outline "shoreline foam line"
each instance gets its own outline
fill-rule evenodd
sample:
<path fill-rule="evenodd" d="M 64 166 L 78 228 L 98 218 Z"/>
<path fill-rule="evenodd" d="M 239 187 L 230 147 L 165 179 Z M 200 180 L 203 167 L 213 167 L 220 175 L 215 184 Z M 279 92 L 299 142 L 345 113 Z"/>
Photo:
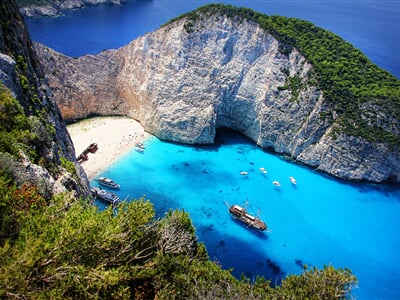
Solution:
<path fill-rule="evenodd" d="M 83 120 L 67 126 L 67 129 L 73 142 L 76 154 L 79 155 L 90 143 L 98 143 L 98 151 L 93 154 L 89 154 L 89 159 L 81 164 L 86 173 L 89 180 L 93 180 L 96 176 L 109 167 L 112 163 L 134 148 L 137 142 L 143 142 L 152 135 L 146 132 L 139 122 L 127 117 L 97 117 Z"/>

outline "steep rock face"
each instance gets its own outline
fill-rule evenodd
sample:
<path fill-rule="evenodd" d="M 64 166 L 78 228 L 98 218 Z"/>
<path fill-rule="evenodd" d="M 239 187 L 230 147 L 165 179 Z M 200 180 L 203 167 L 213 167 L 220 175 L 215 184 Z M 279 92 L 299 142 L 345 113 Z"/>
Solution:
<path fill-rule="evenodd" d="M 300 76 L 305 82 L 311 66 L 295 50 L 288 56 L 279 53 L 279 42 L 253 23 L 215 15 L 212 19 L 205 19 L 195 24 L 191 34 L 186 33 L 185 20 L 138 39 L 117 52 L 124 58 L 124 64 L 117 79 L 118 91 L 122 97 L 132 103 L 137 103 L 129 113 L 140 120 L 145 128 L 163 139 L 191 143 L 212 143 L 215 135 L 215 129 L 219 127 L 227 127 L 240 131 L 264 147 L 272 146 L 279 152 L 286 150 L 273 139 L 277 131 L 283 130 L 282 122 L 294 133 L 300 124 L 296 121 L 309 115 L 321 94 L 315 87 L 309 86 L 302 97 L 295 101 L 289 102 L 290 91 L 278 89 L 285 85 L 287 74 Z"/>
<path fill-rule="evenodd" d="M 125 100 L 120 98 L 115 81 L 121 69 L 121 61 L 115 59 L 115 51 L 109 51 L 103 52 L 98 55 L 89 55 L 77 58 L 73 58 L 60 54 L 49 48 L 36 44 L 36 49 L 45 68 L 53 92 L 64 119 L 68 121 L 84 118 L 90 115 L 125 115 L 129 109 L 129 105 Z"/>
<path fill-rule="evenodd" d="M 256 24 L 236 17 L 215 14 L 194 21 L 183 18 L 135 40 L 123 48 L 102 53 L 96 56 L 86 56 L 74 59 L 56 53 L 40 45 L 36 47 L 52 86 L 63 115 L 68 119 L 81 118 L 93 113 L 127 115 L 140 121 L 146 130 L 162 139 L 185 143 L 213 143 L 217 127 L 227 127 L 239 131 L 264 148 L 268 148 L 335 176 L 348 179 L 380 181 L 389 180 L 400 181 L 400 158 L 398 152 L 390 150 L 384 145 L 372 144 L 360 138 L 331 134 L 335 125 L 334 118 L 324 118 L 325 113 L 332 110 L 321 91 L 313 83 L 312 72 L 313 68 L 295 48 L 288 55 L 280 52 L 280 43 Z M 290 80 L 301 82 L 302 89 L 296 91 L 289 87 Z"/>
<path fill-rule="evenodd" d="M 34 147 L 40 163 L 32 162 L 24 152 L 20 151 L 19 158 L 15 161 L 11 161 L 9 154 L 0 153 L 2 163 L 6 162 L 14 166 L 7 171 L 17 184 L 28 182 L 35 184 L 42 181 L 46 187 L 46 192 L 55 193 L 63 191 L 71 191 L 80 196 L 85 196 L 89 194 L 87 178 L 83 170 L 76 161 L 74 148 L 63 119 L 45 79 L 43 70 L 37 57 L 22 18 L 14 1 L 14 0 L 0 5 L 0 19 L 2 20 L 0 30 L 0 79 L 3 85 L 8 88 L 21 105 L 24 110 L 25 115 L 29 117 L 34 127 L 35 133 L 40 141 Z M 78 176 L 74 176 L 61 166 L 63 158 L 74 164 Z"/>
<path fill-rule="evenodd" d="M 89 5 L 107 4 L 111 4 L 120 5 L 126 2 L 128 0 L 50 0 L 39 5 L 35 4 L 25 4 L 20 7 L 20 11 L 22 15 L 29 17 L 54 16 L 58 16 L 62 14 L 63 10 L 84 8 Z"/>

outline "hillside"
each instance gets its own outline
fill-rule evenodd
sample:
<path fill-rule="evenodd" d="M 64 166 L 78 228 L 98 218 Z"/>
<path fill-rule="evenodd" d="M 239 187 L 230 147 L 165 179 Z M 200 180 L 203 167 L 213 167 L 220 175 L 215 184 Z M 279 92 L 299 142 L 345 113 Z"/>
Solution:
<path fill-rule="evenodd" d="M 47 83 L 42 67 L 39 62 L 22 18 L 13 2 L 1 4 L 0 18 L 1 22 L 0 34 L 0 152 L 1 170 L 0 174 L 3 180 L 11 180 L 19 189 L 22 185 L 37 186 L 40 194 L 48 200 L 55 191 L 72 191 L 78 196 L 85 196 L 89 193 L 87 180 L 83 170 L 76 162 L 73 145 L 66 128 L 65 123 L 55 102 Z"/>
<path fill-rule="evenodd" d="M 241 132 L 263 148 L 283 154 L 294 160 L 339 178 L 379 182 L 388 181 L 400 182 L 400 85 L 399 80 L 370 62 L 361 52 L 335 35 L 304 21 L 276 16 L 271 17 L 243 8 L 219 5 L 208 5 L 173 20 L 159 29 L 135 40 L 125 47 L 79 58 L 70 58 L 40 45 L 35 46 L 50 81 L 50 85 L 65 120 L 73 120 L 92 115 L 126 115 L 140 121 L 146 130 L 162 139 L 184 143 L 213 144 L 217 128 L 227 127 Z"/>

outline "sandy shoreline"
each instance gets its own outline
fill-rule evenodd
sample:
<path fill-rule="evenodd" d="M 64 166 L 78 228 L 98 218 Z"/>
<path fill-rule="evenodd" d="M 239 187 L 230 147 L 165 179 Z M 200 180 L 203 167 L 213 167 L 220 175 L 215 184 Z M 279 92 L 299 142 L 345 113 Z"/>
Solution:
<path fill-rule="evenodd" d="M 97 117 L 84 120 L 67 126 L 68 131 L 74 144 L 77 157 L 83 151 L 92 143 L 98 143 L 98 150 L 95 154 L 89 153 L 89 160 L 81 164 L 85 171 L 89 180 L 93 179 L 116 160 L 134 148 L 137 142 L 143 142 L 152 135 L 145 132 L 140 123 L 130 118 L 124 117 Z"/>

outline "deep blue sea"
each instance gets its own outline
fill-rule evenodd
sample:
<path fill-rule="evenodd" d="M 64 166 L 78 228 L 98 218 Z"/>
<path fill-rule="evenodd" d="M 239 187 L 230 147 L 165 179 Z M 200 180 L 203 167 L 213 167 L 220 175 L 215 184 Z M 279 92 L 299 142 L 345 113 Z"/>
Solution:
<path fill-rule="evenodd" d="M 189 213 L 194 223 L 199 240 L 205 243 L 211 259 L 218 261 L 225 268 L 233 268 L 235 275 L 245 274 L 251 278 L 261 274 L 277 283 L 284 275 L 301 272 L 303 264 L 320 267 L 330 264 L 337 268 L 349 267 L 361 282 L 354 293 L 359 299 L 400 299 L 400 186 L 353 184 L 336 180 L 262 150 L 240 135 L 227 131 L 220 133 L 215 146 L 195 147 L 163 142 L 155 138 L 148 139 L 144 154 L 132 151 L 102 173 L 120 183 L 122 187 L 118 193 L 122 199 L 145 196 L 154 203 L 158 215 L 162 216 L 169 208 L 183 209 Z M 104 5 L 68 12 L 63 17 L 31 19 L 26 20 L 33 39 L 70 56 L 97 53 L 105 49 L 121 47 L 137 37 L 155 29 L 172 18 L 210 2 L 206 1 L 165 0 L 143 1 L 138 0 L 119 6 Z M 274 1 L 222 1 L 237 6 L 245 6 L 271 15 L 275 14 L 304 19 L 339 35 L 363 51 L 372 61 L 400 78 L 400 1 L 336 1 L 322 0 Z M 226 206 L 234 203 L 247 206 L 250 213 L 260 213 L 272 232 L 255 232 L 241 225 L 230 217 Z M 298 183 L 293 187 L 288 176 L 294 176 Z M 282 182 L 279 189 L 272 184 L 273 179 Z M 261 166 L 268 170 L 266 176 L 258 171 Z M 240 171 L 247 171 L 249 176 L 241 176 Z"/>
<path fill-rule="evenodd" d="M 64 17 L 31 19 L 26 20 L 33 40 L 40 42 L 69 56 L 79 56 L 85 54 L 95 54 L 106 49 L 117 48 L 127 44 L 132 40 L 148 32 L 153 31 L 172 18 L 206 4 L 213 3 L 213 1 L 161 0 L 138 0 L 129 2 L 122 6 L 101 5 L 68 12 Z M 362 51 L 375 63 L 400 78 L 400 0 L 270 0 L 244 1 L 215 1 L 221 3 L 247 7 L 271 15 L 280 15 L 308 20 L 316 25 L 335 33 L 351 43 Z"/>

